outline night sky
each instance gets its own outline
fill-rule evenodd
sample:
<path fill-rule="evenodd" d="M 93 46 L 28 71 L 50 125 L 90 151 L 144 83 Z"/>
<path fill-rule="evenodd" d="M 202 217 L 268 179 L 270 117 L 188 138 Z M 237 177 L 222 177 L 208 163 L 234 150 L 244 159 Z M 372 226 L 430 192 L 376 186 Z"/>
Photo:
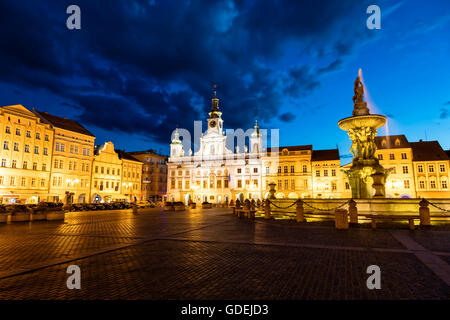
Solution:
<path fill-rule="evenodd" d="M 353 83 L 361 66 L 371 111 L 389 116 L 388 128 L 389 134 L 405 134 L 410 141 L 437 139 L 446 150 L 450 147 L 450 0 L 368 1 L 263 1 L 190 1 L 186 0 L 108 1 L 33 1 L 1 0 L 0 5 L 0 105 L 18 104 L 77 120 L 95 134 L 97 145 L 112 139 L 117 147 L 132 151 L 152 148 L 167 153 L 171 134 L 175 127 L 192 129 L 194 120 L 204 120 L 210 108 L 213 84 L 217 83 L 217 93 L 226 128 L 251 128 L 256 117 L 263 128 L 280 128 L 280 145 L 313 144 L 315 149 L 339 147 L 345 164 L 350 142 L 346 133 L 338 128 L 337 121 L 352 114 Z M 66 26 L 66 7 L 76 3 L 81 9 L 81 30 L 68 30 Z M 381 30 L 370 30 L 366 28 L 367 8 L 371 3 L 381 7 Z"/>

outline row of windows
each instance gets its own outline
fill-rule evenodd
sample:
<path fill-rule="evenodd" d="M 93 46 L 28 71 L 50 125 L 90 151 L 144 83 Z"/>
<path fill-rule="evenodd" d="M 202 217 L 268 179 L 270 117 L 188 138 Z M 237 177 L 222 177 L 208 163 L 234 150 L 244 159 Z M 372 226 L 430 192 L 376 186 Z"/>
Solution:
<path fill-rule="evenodd" d="M 29 164 L 28 161 L 23 161 L 22 166 L 23 169 L 29 169 Z M 33 170 L 38 170 L 38 164 L 37 162 L 33 162 L 31 167 L 30 168 Z M 1 167 L 6 167 L 7 165 L 7 160 L 3 158 L 2 160 L 1 158 L 1 164 L 0 162 Z M 11 163 L 11 168 L 17 168 L 17 160 L 12 160 Z M 46 171 L 46 165 L 44 162 L 42 165 L 42 171 Z"/>
<path fill-rule="evenodd" d="M 435 180 L 431 180 L 430 182 L 429 180 L 429 188 L 432 189 L 436 189 L 437 185 Z M 422 180 L 420 180 L 419 183 L 419 189 L 425 189 L 426 187 L 426 182 Z M 442 180 L 441 183 L 441 187 L 442 189 L 446 189 L 448 188 L 448 184 L 446 180 Z"/>
<path fill-rule="evenodd" d="M 116 172 L 119 177 L 120 175 L 120 169 L 117 169 L 117 172 L 115 168 L 106 167 L 106 174 L 110 175 L 109 174 L 111 173 L 112 175 L 116 175 Z M 105 173 L 105 167 L 100 167 L 100 173 L 103 174 Z M 99 173 L 99 167 L 97 166 L 95 166 L 95 173 Z"/>
<path fill-rule="evenodd" d="M 0 185 L 5 185 L 8 181 L 10 186 L 14 186 L 18 183 L 20 187 L 45 187 L 46 185 L 46 179 L 42 179 L 32 178 L 23 177 L 9 176 L 9 182 L 8 179 L 8 178 L 4 176 L 0 176 Z"/>
<path fill-rule="evenodd" d="M 14 142 L 13 146 L 13 150 L 16 151 L 20 151 L 20 145 L 18 142 Z M 5 150 L 9 150 L 9 141 L 5 140 L 3 145 L 3 149 Z M 29 144 L 25 144 L 24 151 L 26 153 L 30 153 L 30 146 Z M 39 154 L 39 146 L 34 146 L 34 154 Z M 43 153 L 44 155 L 48 155 L 48 148 L 46 147 L 43 148 Z"/>
<path fill-rule="evenodd" d="M 395 160 L 395 154 L 391 153 L 389 155 L 389 160 Z M 407 159 L 407 153 L 401 153 L 401 159 Z M 378 159 L 381 160 L 383 160 L 383 154 L 379 153 L 378 155 Z"/>
<path fill-rule="evenodd" d="M 278 166 L 278 172 L 279 174 L 283 172 L 283 173 L 295 173 L 295 166 L 293 165 L 289 166 L 291 167 L 285 166 L 283 167 L 283 171 L 282 170 L 282 166 Z M 303 173 L 307 173 L 308 172 L 308 168 L 307 165 L 303 165 L 302 167 L 302 171 Z M 268 167 L 266 167 L 266 174 L 269 174 L 270 172 L 270 168 Z M 289 172 L 288 170 L 289 168 Z"/>
<path fill-rule="evenodd" d="M 289 180 L 284 180 L 284 184 L 282 179 L 277 181 L 278 190 L 286 190 L 295 189 L 296 187 L 295 181 L 296 180 L 292 179 L 289 184 Z M 303 188 L 308 188 L 308 180 L 303 180 Z"/>
<path fill-rule="evenodd" d="M 64 169 L 64 161 L 62 160 L 54 159 L 54 162 L 53 167 L 56 169 Z M 72 160 L 68 162 L 68 170 L 72 170 L 76 171 L 78 168 L 78 163 L 76 160 Z M 89 163 L 85 163 L 83 161 L 81 164 L 81 171 L 84 172 L 89 172 Z"/>
<path fill-rule="evenodd" d="M 215 181 L 211 179 L 209 183 L 209 188 L 212 189 L 216 188 L 218 189 L 225 188 L 229 188 L 229 183 L 228 179 L 216 179 L 216 181 Z M 177 186 L 176 184 L 176 180 L 172 178 L 171 183 L 171 188 L 174 189 L 177 187 L 179 189 L 183 189 L 183 182 L 182 180 L 178 180 Z M 204 179 L 202 185 L 200 180 L 196 180 L 196 184 L 198 187 L 203 186 L 203 190 L 208 188 L 208 181 Z M 184 184 L 184 189 L 189 189 L 190 187 L 190 181 L 186 180 Z M 242 180 L 238 180 L 238 188 L 242 188 Z M 258 184 L 258 180 L 254 180 L 254 184 L 256 181 L 256 187 Z M 249 181 L 247 180 L 247 184 L 249 184 Z"/>
<path fill-rule="evenodd" d="M 18 136 L 21 136 L 21 132 L 20 128 L 16 128 L 15 134 Z M 11 132 L 11 131 L 9 126 L 6 126 L 5 131 L 6 134 L 10 134 Z M 27 138 L 31 138 L 31 131 L 29 130 L 26 131 L 26 136 Z M 38 132 L 35 133 L 35 138 L 36 140 L 40 140 L 40 133 Z M 44 136 L 45 141 L 49 141 L 49 136 L 47 135 Z"/>
<path fill-rule="evenodd" d="M 433 173 L 435 172 L 435 166 L 433 164 L 429 164 L 428 167 L 428 172 Z M 446 172 L 446 168 L 445 164 L 440 164 L 439 167 L 439 172 L 443 173 Z M 417 170 L 419 173 L 423 173 L 424 171 L 424 166 L 420 164 L 418 165 L 417 166 Z"/>
<path fill-rule="evenodd" d="M 136 172 L 124 171 L 124 177 L 133 178 L 139 178 L 140 174 Z M 114 169 L 113 170 L 114 172 Z"/>
<path fill-rule="evenodd" d="M 90 184 L 88 184 L 89 180 L 87 179 L 66 179 L 65 184 L 66 187 L 73 187 L 78 185 L 78 183 L 80 187 L 86 187 Z M 52 186 L 55 187 L 62 187 L 63 185 L 63 180 L 61 176 L 58 177 L 54 176 L 52 180 Z"/>
<path fill-rule="evenodd" d="M 158 172 L 157 170 L 154 170 L 154 168 L 146 166 L 143 167 L 143 172 L 150 172 L 148 173 Z M 167 169 L 162 167 L 160 169 L 159 167 L 159 173 L 167 173 Z M 173 175 L 175 175 L 174 173 Z"/>
<path fill-rule="evenodd" d="M 55 150 L 58 151 L 65 152 L 65 144 L 63 143 L 56 142 L 55 146 Z M 79 154 L 79 149 L 77 145 L 72 145 L 71 143 L 70 147 L 69 152 L 73 154 Z M 91 150 L 90 152 L 90 148 L 82 148 L 82 152 L 83 156 L 90 156 Z"/>
<path fill-rule="evenodd" d="M 237 168 L 236 171 L 237 174 L 242 174 L 242 168 Z M 183 171 L 182 170 L 178 170 L 178 176 L 182 176 L 183 175 Z M 186 177 L 190 175 L 190 171 L 186 169 L 185 173 Z M 258 173 L 258 168 L 253 168 L 252 172 L 254 173 Z M 172 170 L 171 172 L 171 176 L 175 176 L 176 174 L 175 170 Z M 246 168 L 245 171 L 246 173 L 250 173 L 250 168 Z M 219 177 L 222 173 L 223 172 L 219 171 L 218 170 L 217 174 Z M 229 173 L 228 172 L 226 169 L 224 172 L 225 175 Z M 201 173 L 202 172 L 198 171 L 197 173 L 200 177 Z M 205 171 L 205 175 L 208 175 L 209 172 Z"/>
<path fill-rule="evenodd" d="M 106 181 L 102 180 L 98 181 L 99 180 L 94 180 L 94 188 L 98 188 L 100 191 L 105 190 L 110 190 L 119 191 L 120 182 L 116 181 L 117 182 L 111 181 Z M 129 190 L 131 189 L 136 190 L 140 189 L 139 188 L 138 184 L 129 184 L 123 183 L 123 191 Z"/>
<path fill-rule="evenodd" d="M 324 177 L 328 177 L 329 175 L 328 176 L 329 172 L 328 169 L 324 169 L 323 171 L 323 175 Z M 336 176 L 336 169 L 331 169 L 331 176 L 334 177 Z M 316 177 L 320 177 L 321 175 L 321 170 L 316 170 Z"/>

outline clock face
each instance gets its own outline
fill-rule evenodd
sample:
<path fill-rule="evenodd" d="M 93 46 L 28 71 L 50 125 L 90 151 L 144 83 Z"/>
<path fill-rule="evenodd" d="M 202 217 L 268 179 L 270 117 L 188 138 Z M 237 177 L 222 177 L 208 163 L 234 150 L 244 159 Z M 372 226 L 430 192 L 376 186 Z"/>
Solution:
<path fill-rule="evenodd" d="M 211 128 L 215 127 L 216 123 L 214 120 L 210 122 L 210 126 Z"/>

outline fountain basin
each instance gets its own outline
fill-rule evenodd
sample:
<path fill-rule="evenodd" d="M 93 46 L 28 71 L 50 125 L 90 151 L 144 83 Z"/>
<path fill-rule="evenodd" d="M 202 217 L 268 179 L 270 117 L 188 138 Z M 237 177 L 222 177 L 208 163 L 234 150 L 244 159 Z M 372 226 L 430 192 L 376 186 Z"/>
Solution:
<path fill-rule="evenodd" d="M 348 117 L 343 119 L 338 122 L 338 126 L 343 130 L 347 131 L 351 129 L 363 127 L 378 128 L 383 126 L 386 122 L 386 117 L 381 115 L 363 115 L 361 116 L 356 116 Z"/>

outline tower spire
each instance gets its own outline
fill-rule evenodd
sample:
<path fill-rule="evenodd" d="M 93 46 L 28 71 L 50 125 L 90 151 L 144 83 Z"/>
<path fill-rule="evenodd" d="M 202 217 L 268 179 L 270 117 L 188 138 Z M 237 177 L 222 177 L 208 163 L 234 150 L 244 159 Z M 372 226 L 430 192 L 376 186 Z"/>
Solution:
<path fill-rule="evenodd" d="M 219 99 L 217 98 L 217 94 L 216 90 L 217 86 L 215 83 L 213 86 L 214 90 L 213 93 L 214 95 L 212 99 L 212 105 L 211 110 L 209 113 L 210 117 L 213 118 L 218 118 L 220 117 L 222 113 L 220 112 L 219 105 Z"/>

